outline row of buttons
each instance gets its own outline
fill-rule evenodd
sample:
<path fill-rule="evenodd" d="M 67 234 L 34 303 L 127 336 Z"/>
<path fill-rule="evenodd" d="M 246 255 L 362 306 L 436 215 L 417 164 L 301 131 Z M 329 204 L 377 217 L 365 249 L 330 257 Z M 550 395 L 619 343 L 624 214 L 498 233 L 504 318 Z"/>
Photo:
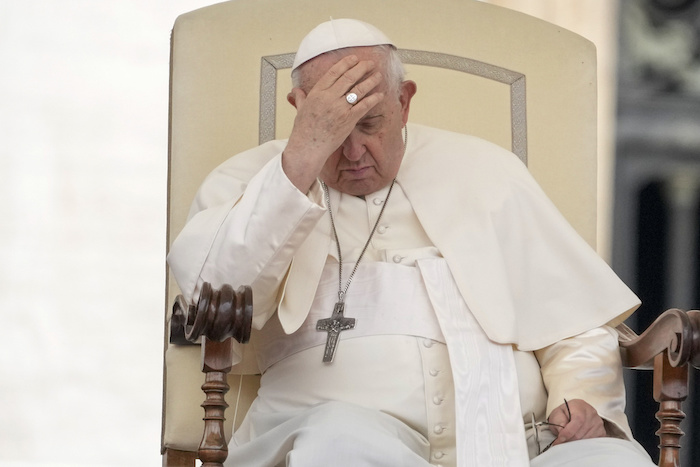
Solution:
<path fill-rule="evenodd" d="M 376 230 L 378 234 L 383 234 L 387 232 L 388 227 L 384 225 L 380 225 L 382 226 L 378 226 L 377 230 Z M 377 206 L 383 205 L 384 201 L 382 198 L 377 197 L 373 199 L 373 204 Z"/>
<path fill-rule="evenodd" d="M 433 428 L 433 433 L 436 435 L 442 435 L 448 427 L 441 423 L 436 423 Z M 435 406 L 441 405 L 444 400 L 444 396 L 438 392 L 433 396 L 432 401 Z M 438 461 L 444 458 L 445 452 L 437 450 L 432 453 L 432 460 Z M 433 367 L 428 370 L 428 373 L 431 377 L 436 378 L 440 375 L 441 371 L 440 369 Z M 422 341 L 423 346 L 428 349 L 432 348 L 436 342 L 427 338 Z M 430 464 L 436 467 L 441 467 L 441 464 Z M 394 259 L 397 263 L 396 259 L 400 255 L 396 255 Z"/>
<path fill-rule="evenodd" d="M 377 227 L 376 232 L 379 234 L 384 234 L 389 230 L 389 226 L 385 225 L 381 225 Z M 398 264 L 402 262 L 406 257 L 398 254 L 392 257 L 393 262 Z M 375 206 L 380 206 L 384 203 L 384 199 L 377 197 L 372 201 Z"/>

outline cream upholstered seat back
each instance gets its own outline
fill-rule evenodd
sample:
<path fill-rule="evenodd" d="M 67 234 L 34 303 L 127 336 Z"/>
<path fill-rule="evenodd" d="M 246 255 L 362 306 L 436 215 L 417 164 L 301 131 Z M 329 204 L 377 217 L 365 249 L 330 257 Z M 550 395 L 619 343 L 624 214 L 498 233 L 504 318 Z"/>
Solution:
<path fill-rule="evenodd" d="M 214 167 L 235 154 L 270 139 L 288 137 L 295 111 L 286 101 L 294 51 L 304 34 L 330 17 L 360 19 L 376 25 L 398 45 L 410 78 L 418 83 L 418 92 L 412 102 L 409 121 L 481 136 L 517 153 L 566 217 L 589 243 L 595 245 L 596 195 L 596 87 L 595 48 L 590 42 L 568 31 L 523 14 L 471 0 L 285 0 L 234 0 L 184 14 L 175 23 L 172 39 L 169 176 L 168 247 L 184 225 L 191 202 L 200 183 Z M 163 447 L 195 451 L 202 434 L 201 382 L 199 351 L 196 347 L 166 345 L 164 389 Z M 167 296 L 168 310 L 179 290 L 168 273 Z M 241 408 L 254 396 L 255 382 L 245 381 Z M 235 405 L 240 377 L 231 375 L 229 403 Z M 229 431 L 235 409 L 228 409 Z M 243 409 L 236 414 L 237 424 L 245 413 Z"/>

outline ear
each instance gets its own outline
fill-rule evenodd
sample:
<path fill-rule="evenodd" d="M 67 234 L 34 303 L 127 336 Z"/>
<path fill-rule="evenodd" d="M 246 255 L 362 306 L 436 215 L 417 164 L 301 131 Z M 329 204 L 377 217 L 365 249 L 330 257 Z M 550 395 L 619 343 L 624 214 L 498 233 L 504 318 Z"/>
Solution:
<path fill-rule="evenodd" d="M 407 123 L 410 107 L 411 100 L 417 91 L 417 86 L 415 82 L 410 80 L 406 80 L 401 83 L 400 88 L 399 100 L 401 104 L 401 109 L 403 122 L 404 126 Z"/>
<path fill-rule="evenodd" d="M 287 94 L 287 100 L 292 106 L 296 108 L 296 99 L 293 93 L 291 92 Z"/>
<path fill-rule="evenodd" d="M 303 98 L 304 93 L 301 89 L 297 88 L 293 88 L 287 95 L 287 100 L 291 105 L 297 109 L 298 109 L 298 105 Z"/>

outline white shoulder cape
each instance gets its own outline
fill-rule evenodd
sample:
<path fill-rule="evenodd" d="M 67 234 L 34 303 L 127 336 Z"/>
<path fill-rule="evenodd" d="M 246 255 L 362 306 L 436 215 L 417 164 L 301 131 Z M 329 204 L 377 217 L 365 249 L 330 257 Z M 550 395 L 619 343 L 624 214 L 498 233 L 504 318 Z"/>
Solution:
<path fill-rule="evenodd" d="M 534 180 L 522 162 L 513 153 L 479 138 L 410 124 L 408 145 L 397 179 L 410 201 L 427 234 L 445 258 L 465 300 L 489 338 L 498 343 L 514 344 L 521 350 L 535 350 L 605 324 L 617 325 L 639 306 L 639 300 L 564 219 Z M 286 332 L 291 333 L 301 325 L 311 304 L 326 256 L 329 238 L 327 229 L 314 228 L 298 249 L 286 277 L 278 308 L 279 318 Z M 227 201 L 232 207 L 245 190 L 248 182 L 267 163 L 281 154 L 287 141 L 273 141 L 231 158 L 212 173 L 202 187 L 192 208 L 193 212 Z"/>

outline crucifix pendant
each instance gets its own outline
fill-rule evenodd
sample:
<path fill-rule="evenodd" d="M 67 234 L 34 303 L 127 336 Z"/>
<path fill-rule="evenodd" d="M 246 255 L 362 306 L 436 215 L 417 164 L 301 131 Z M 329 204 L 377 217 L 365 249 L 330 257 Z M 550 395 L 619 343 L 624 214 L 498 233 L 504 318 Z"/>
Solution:
<path fill-rule="evenodd" d="M 319 331 L 326 331 L 328 334 L 323 358 L 323 362 L 328 363 L 332 362 L 336 351 L 339 335 L 341 331 L 355 328 L 355 318 L 346 318 L 343 316 L 345 303 L 338 301 L 335 305 L 331 318 L 322 319 L 318 320 L 316 329 Z"/>

